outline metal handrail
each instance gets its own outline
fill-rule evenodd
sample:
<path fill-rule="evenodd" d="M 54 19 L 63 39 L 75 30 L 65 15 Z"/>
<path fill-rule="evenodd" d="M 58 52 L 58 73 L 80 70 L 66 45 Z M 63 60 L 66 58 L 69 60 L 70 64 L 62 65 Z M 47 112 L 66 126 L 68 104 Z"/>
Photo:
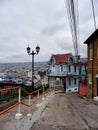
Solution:
<path fill-rule="evenodd" d="M 41 88 L 37 90 L 30 93 L 31 92 L 29 92 L 25 89 L 20 86 L 16 86 L 18 87 L 8 88 L 2 89 L 1 88 L 0 93 L 13 90 L 18 89 L 19 89 L 19 97 L 18 95 L 19 99 L 18 102 L 11 106 L 0 112 L 0 116 L 1 115 L 10 110 L 18 105 L 19 105 L 18 113 L 19 111 L 20 113 L 20 104 L 24 105 L 28 107 L 30 107 L 38 101 L 42 96 L 42 95 L 37 97 L 36 100 L 35 100 L 32 102 L 28 104 L 21 102 L 21 90 L 28 95 L 29 95 L 29 96 L 34 94 L 38 92 L 38 94 L 40 90 L 43 90 L 44 90 L 44 87 Z M 29 103 L 30 101 L 32 99 L 29 99 Z M 43 95 L 44 95 L 44 91 L 43 91 Z"/>

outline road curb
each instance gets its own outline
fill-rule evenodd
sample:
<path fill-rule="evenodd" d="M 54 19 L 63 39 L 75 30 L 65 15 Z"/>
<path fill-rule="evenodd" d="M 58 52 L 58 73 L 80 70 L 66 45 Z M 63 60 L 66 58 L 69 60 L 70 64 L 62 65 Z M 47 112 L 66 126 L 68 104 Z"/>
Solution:
<path fill-rule="evenodd" d="M 98 101 L 95 100 L 89 97 L 80 95 L 78 94 L 79 97 L 85 99 L 87 101 L 96 105 L 98 105 Z"/>

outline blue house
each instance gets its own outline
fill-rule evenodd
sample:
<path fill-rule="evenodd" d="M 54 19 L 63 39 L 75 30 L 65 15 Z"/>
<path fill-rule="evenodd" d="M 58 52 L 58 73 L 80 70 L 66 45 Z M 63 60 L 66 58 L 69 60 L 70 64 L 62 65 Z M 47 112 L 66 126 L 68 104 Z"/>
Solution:
<path fill-rule="evenodd" d="M 58 85 L 62 86 L 64 91 L 78 91 L 79 84 L 80 82 L 78 81 L 82 80 L 85 80 L 86 72 L 86 66 L 85 62 L 84 62 L 80 60 L 77 61 L 77 59 L 76 61 L 77 57 L 71 55 L 73 54 L 69 53 L 67 54 L 60 54 L 52 55 L 49 61 L 48 75 L 48 79 L 49 85 L 60 86 Z"/>

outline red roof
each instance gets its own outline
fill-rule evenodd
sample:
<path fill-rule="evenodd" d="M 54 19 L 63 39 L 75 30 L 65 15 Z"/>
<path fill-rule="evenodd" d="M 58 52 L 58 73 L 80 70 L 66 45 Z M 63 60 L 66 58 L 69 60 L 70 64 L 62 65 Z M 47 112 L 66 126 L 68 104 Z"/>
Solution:
<path fill-rule="evenodd" d="M 68 59 L 73 55 L 70 53 L 66 54 L 60 54 L 52 55 L 52 56 L 54 59 L 56 63 L 68 62 Z"/>

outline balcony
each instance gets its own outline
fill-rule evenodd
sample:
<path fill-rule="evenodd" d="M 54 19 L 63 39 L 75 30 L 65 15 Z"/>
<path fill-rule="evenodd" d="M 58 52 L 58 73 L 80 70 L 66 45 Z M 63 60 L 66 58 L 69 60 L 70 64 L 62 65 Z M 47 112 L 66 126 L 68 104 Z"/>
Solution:
<path fill-rule="evenodd" d="M 72 72 L 68 72 L 67 75 L 68 76 L 72 76 L 73 75 Z"/>
<path fill-rule="evenodd" d="M 51 72 L 46 75 L 48 76 L 62 76 L 60 77 L 65 76 L 66 76 L 67 73 L 65 72 Z"/>

